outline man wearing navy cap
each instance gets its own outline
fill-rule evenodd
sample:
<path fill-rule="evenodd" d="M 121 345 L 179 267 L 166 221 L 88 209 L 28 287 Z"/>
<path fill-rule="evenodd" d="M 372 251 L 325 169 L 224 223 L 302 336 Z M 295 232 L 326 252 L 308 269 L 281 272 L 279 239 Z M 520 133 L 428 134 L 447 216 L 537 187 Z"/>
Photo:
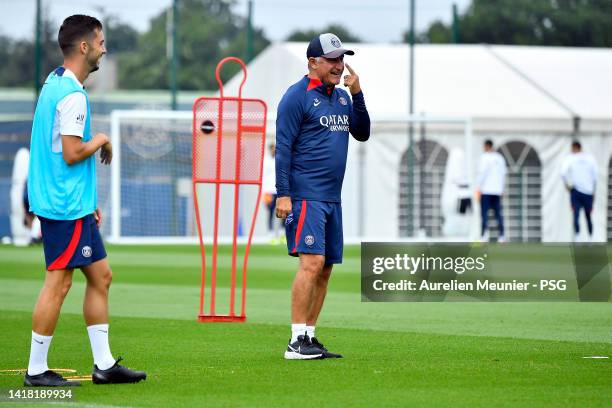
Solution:
<path fill-rule="evenodd" d="M 289 255 L 300 258 L 299 268 L 292 286 L 292 335 L 284 355 L 285 359 L 341 358 L 341 355 L 329 352 L 315 337 L 315 325 L 323 304 L 333 265 L 342 262 L 343 242 L 341 201 L 341 190 L 346 166 L 349 133 L 360 142 L 368 140 L 370 133 L 370 122 L 358 76 L 350 66 L 345 64 L 349 73 L 344 76 L 344 86 L 349 88 L 351 98 L 345 90 L 336 88 L 340 82 L 345 67 L 344 55 L 354 55 L 353 50 L 345 49 L 339 38 L 330 32 L 318 36 L 310 42 L 307 51 L 309 73 L 287 90 L 279 104 L 276 127 L 276 187 L 277 191 L 276 216 L 285 219 L 287 242 Z"/>

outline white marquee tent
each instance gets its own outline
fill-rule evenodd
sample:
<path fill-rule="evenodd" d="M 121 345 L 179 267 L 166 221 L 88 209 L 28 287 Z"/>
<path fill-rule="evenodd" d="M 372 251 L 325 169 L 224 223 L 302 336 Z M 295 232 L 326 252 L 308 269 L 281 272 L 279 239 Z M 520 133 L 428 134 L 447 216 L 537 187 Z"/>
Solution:
<path fill-rule="evenodd" d="M 345 237 L 392 240 L 422 234 L 435 238 L 443 235 L 443 218 L 449 219 L 439 195 L 459 169 L 448 167 L 452 157 L 466 157 L 461 162 L 469 162 L 467 180 L 473 182 L 483 140 L 490 138 L 505 156 L 510 166 L 507 192 L 504 203 L 510 238 L 516 240 L 570 241 L 573 237 L 569 198 L 560 178 L 560 167 L 569 150 L 572 137 L 578 137 L 585 151 L 594 154 L 600 170 L 594 210 L 595 240 L 602 241 L 608 238 L 608 171 L 612 148 L 612 50 L 583 48 L 499 46 L 479 45 L 416 45 L 415 50 L 415 72 L 414 113 L 425 118 L 455 118 L 455 123 L 433 123 L 415 124 L 415 141 L 426 140 L 417 145 L 415 155 L 415 201 L 411 208 L 406 196 L 407 153 L 408 143 L 409 48 L 405 45 L 373 44 L 346 44 L 357 53 L 345 59 L 359 74 L 372 121 L 372 137 L 366 144 L 351 141 L 343 194 Z M 279 43 L 270 46 L 249 64 L 247 81 L 243 91 L 245 97 L 266 100 L 272 119 L 284 91 L 307 72 L 306 43 Z M 235 95 L 241 73 L 226 86 L 226 95 Z M 474 214 L 469 221 L 472 239 L 478 235 L 478 217 Z M 580 119 L 578 133 L 574 132 L 575 117 Z M 468 143 L 465 137 L 466 127 L 473 136 Z M 273 120 L 269 129 L 269 138 L 274 138 Z M 259 225 L 264 225 L 263 213 Z"/>

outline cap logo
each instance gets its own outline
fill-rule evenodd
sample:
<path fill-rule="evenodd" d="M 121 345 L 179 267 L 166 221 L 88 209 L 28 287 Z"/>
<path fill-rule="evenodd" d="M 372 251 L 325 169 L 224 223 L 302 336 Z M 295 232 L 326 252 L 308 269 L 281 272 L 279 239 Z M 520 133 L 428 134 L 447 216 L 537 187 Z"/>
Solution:
<path fill-rule="evenodd" d="M 339 48 L 341 47 L 341 43 L 339 39 L 335 37 L 334 37 L 332 38 L 331 39 L 331 43 L 335 48 Z"/>

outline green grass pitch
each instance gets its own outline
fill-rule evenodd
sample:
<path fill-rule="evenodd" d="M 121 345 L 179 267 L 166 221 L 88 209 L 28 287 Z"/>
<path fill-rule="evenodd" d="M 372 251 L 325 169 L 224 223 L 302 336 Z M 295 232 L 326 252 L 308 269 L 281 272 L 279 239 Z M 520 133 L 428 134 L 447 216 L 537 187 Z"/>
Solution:
<path fill-rule="evenodd" d="M 282 246 L 254 246 L 251 251 L 248 280 L 247 323 L 203 324 L 196 321 L 199 301 L 200 257 L 197 246 L 108 246 L 109 259 L 114 272 L 111 294 L 111 348 L 115 357 L 122 356 L 127 366 L 148 371 L 147 381 L 132 385 L 96 386 L 89 382 L 74 390 L 73 405 L 102 406 L 280 406 L 349 406 L 353 407 L 396 406 L 566 406 L 585 407 L 612 406 L 612 366 L 610 360 L 582 359 L 594 355 L 612 356 L 612 303 L 362 303 L 360 299 L 359 247 L 346 247 L 345 262 L 334 270 L 326 303 L 317 328 L 318 337 L 332 350 L 345 354 L 344 360 L 284 361 L 283 354 L 289 335 L 290 287 L 298 261 L 286 256 Z M 44 278 L 42 248 L 0 247 L 0 370 L 26 368 L 30 344 L 31 312 Z M 77 270 L 73 287 L 65 303 L 49 354 L 50 368 L 74 368 L 79 376 L 90 374 L 93 363 L 81 311 L 84 279 Z M 23 377 L 0 371 L 0 391 L 22 387 Z M 228 273 L 229 247 L 222 247 L 219 273 Z"/>

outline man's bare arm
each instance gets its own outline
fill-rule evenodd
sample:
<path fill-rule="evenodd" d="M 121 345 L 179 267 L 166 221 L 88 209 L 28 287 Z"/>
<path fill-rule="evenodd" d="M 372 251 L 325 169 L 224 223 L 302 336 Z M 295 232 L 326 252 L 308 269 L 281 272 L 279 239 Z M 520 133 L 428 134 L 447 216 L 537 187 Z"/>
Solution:
<path fill-rule="evenodd" d="M 92 139 L 87 142 L 83 142 L 81 138 L 77 136 L 67 135 L 62 135 L 62 150 L 64 161 L 69 165 L 73 165 L 86 159 L 95 154 L 98 149 L 107 144 L 110 144 L 108 136 L 102 133 L 97 133 Z M 110 163 L 110 157 L 107 164 Z"/>

